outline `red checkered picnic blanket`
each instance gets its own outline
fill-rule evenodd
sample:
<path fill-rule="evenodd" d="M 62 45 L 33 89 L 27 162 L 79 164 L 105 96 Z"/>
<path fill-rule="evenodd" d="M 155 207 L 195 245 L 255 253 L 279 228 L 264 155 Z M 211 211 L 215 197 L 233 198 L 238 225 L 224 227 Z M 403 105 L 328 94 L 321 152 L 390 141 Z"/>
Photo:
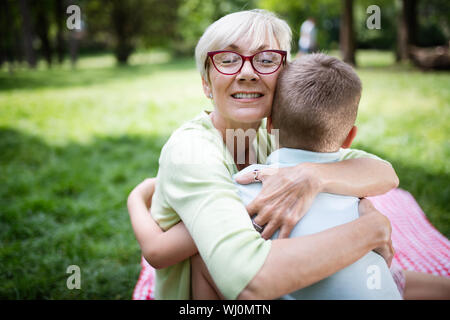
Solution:
<path fill-rule="evenodd" d="M 450 241 L 431 225 L 424 213 L 411 194 L 405 190 L 399 189 L 395 189 L 383 195 L 369 198 L 377 209 L 384 214 L 390 219 L 392 227 L 392 240 L 395 251 L 395 255 L 391 269 L 400 291 L 404 283 L 400 269 L 423 272 L 441 276 L 450 277 Z M 141 262 L 142 269 L 132 297 L 135 300 L 150 300 L 154 299 L 154 270 L 142 257 Z"/>

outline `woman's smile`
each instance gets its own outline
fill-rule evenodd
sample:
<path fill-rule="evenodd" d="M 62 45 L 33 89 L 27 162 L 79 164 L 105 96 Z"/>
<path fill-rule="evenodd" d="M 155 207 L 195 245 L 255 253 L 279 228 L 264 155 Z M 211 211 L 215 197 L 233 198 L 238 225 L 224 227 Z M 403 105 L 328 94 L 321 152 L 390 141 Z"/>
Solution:
<path fill-rule="evenodd" d="M 232 94 L 231 93 L 231 98 L 235 101 L 239 103 L 247 103 L 245 104 L 252 103 L 257 103 L 261 102 L 261 101 L 264 96 L 264 94 L 260 92 L 256 91 L 238 91 Z"/>

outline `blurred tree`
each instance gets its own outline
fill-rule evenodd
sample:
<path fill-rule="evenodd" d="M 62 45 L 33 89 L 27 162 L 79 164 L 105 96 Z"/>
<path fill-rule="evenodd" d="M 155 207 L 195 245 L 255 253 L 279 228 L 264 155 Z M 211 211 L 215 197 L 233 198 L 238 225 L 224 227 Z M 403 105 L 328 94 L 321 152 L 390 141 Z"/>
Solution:
<path fill-rule="evenodd" d="M 41 51 L 49 67 L 51 66 L 53 53 L 52 47 L 49 36 L 50 22 L 49 15 L 53 10 L 53 4 L 51 0 L 42 0 L 33 7 L 35 16 L 34 21 L 38 21 L 35 25 L 35 29 L 41 43 Z"/>
<path fill-rule="evenodd" d="M 14 17 L 17 17 L 17 14 L 14 14 L 14 7 L 11 6 L 11 1 L 0 1 L 0 67 L 3 63 L 7 63 L 9 72 L 12 73 L 13 71 L 13 64 L 14 58 L 17 54 L 15 46 L 15 39 L 17 39 L 17 30 Z"/>
<path fill-rule="evenodd" d="M 63 0 L 53 0 L 54 19 L 56 28 L 56 44 L 55 44 L 57 55 L 58 61 L 61 65 L 64 59 L 64 43 L 63 28 L 65 20 L 65 8 L 63 4 Z"/>
<path fill-rule="evenodd" d="M 409 59 L 409 47 L 416 44 L 417 24 L 417 0 L 402 0 L 401 8 L 398 17 L 398 23 L 397 27 L 398 31 L 397 36 L 397 43 L 396 60 L 398 61 L 405 60 Z"/>
<path fill-rule="evenodd" d="M 209 25 L 223 16 L 230 13 L 245 10 L 255 9 L 255 0 L 236 0 L 220 1 L 220 2 L 213 0 L 185 0 L 180 3 L 178 7 L 174 41 L 172 41 L 172 47 L 177 55 L 192 55 L 195 47 L 199 39 L 205 30 Z"/>
<path fill-rule="evenodd" d="M 29 1 L 27 0 L 20 0 L 20 9 L 22 21 L 23 46 L 26 59 L 30 68 L 35 68 L 37 63 L 35 54 L 33 46 L 33 39 L 32 26 L 33 22 L 31 17 Z"/>
<path fill-rule="evenodd" d="M 106 1 L 92 0 L 85 2 L 85 6 L 87 30 L 91 41 L 95 38 L 106 43 L 113 48 L 116 59 L 119 64 L 126 64 L 131 54 L 135 51 L 138 46 L 167 46 L 174 37 L 175 33 L 175 26 L 177 19 L 177 11 L 180 0 L 169 0 L 165 1 L 157 0 L 110 0 Z"/>
<path fill-rule="evenodd" d="M 426 47 L 444 45 L 448 46 L 450 39 L 450 1 L 446 0 L 429 0 L 425 1 L 418 1 L 417 8 L 417 12 L 418 26 L 416 32 L 416 44 L 419 46 Z"/>
<path fill-rule="evenodd" d="M 126 64 L 130 55 L 135 50 L 135 45 L 136 37 L 142 29 L 143 22 L 145 17 L 141 9 L 142 1 L 138 0 L 130 0 L 126 1 L 118 0 L 112 0 L 112 8 L 111 15 L 112 29 L 116 43 L 115 50 L 115 55 L 119 64 Z"/>
<path fill-rule="evenodd" d="M 333 0 L 301 1 L 297 0 L 286 0 L 282 1 L 274 0 L 259 0 L 257 3 L 258 7 L 277 13 L 280 17 L 286 20 L 290 26 L 293 32 L 293 45 L 292 50 L 295 51 L 298 49 L 298 42 L 300 34 L 299 30 L 302 23 L 309 17 L 315 18 L 318 33 L 317 37 L 318 49 L 334 49 L 338 47 L 339 38 L 340 2 Z"/>
<path fill-rule="evenodd" d="M 341 55 L 344 62 L 351 64 L 355 66 L 356 65 L 355 54 L 355 48 L 356 50 L 355 42 L 355 38 L 353 24 L 353 0 L 341 0 L 342 6 L 342 12 L 340 30 L 340 45 Z"/>

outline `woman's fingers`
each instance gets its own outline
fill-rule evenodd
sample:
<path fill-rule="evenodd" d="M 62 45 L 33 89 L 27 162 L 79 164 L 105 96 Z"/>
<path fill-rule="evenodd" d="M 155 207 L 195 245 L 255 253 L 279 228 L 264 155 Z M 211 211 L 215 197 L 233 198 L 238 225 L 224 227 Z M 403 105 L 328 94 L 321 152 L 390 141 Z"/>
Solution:
<path fill-rule="evenodd" d="M 254 217 L 253 221 L 260 226 L 264 227 L 270 220 L 274 220 L 277 219 L 275 211 L 273 208 L 274 207 L 264 207 L 263 209 L 259 211 L 255 218 Z"/>
<path fill-rule="evenodd" d="M 292 230 L 302 217 L 306 214 L 319 190 L 308 175 L 299 179 L 293 179 L 294 175 L 291 168 L 266 168 L 257 172 L 249 172 L 242 176 L 238 183 L 252 183 L 256 177 L 263 182 L 263 188 L 259 194 L 246 208 L 251 217 L 256 215 L 253 221 L 258 225 L 264 228 L 263 234 L 264 238 L 270 238 L 277 229 L 280 228 L 280 233 L 279 238 L 288 238 Z"/>
<path fill-rule="evenodd" d="M 288 195 L 280 201 L 279 198 L 275 198 L 276 202 L 272 201 L 265 205 L 265 201 L 256 199 L 254 204 L 252 204 L 253 208 L 262 208 L 256 212 L 256 217 L 252 220 L 258 225 L 264 227 L 263 237 L 267 239 L 271 237 L 280 226 L 286 225 L 284 229 L 286 229 L 285 234 L 287 231 L 287 237 L 292 229 L 300 218 L 295 218 L 296 214 L 294 211 L 291 215 L 292 208 L 295 208 L 299 199 L 293 195 Z M 251 216 L 255 215 L 253 212 Z"/>
<path fill-rule="evenodd" d="M 240 184 L 248 184 L 258 182 L 262 182 L 268 177 L 276 173 L 277 168 L 264 168 L 264 169 L 253 171 L 247 172 L 247 173 L 236 176 L 235 180 Z"/>
<path fill-rule="evenodd" d="M 271 221 L 267 223 L 267 224 L 264 228 L 263 232 L 261 233 L 261 237 L 267 240 L 268 238 L 269 240 L 278 228 L 279 230 L 279 228 L 281 224 L 281 220 L 271 220 Z"/>
<path fill-rule="evenodd" d="M 281 224 L 280 232 L 278 237 L 279 239 L 288 238 L 290 234 L 295 226 L 299 219 L 298 219 L 294 216 L 287 216 L 283 221 L 282 226 Z"/>
<path fill-rule="evenodd" d="M 248 213 L 251 217 L 258 213 L 260 209 L 260 201 L 259 203 L 258 198 L 256 198 L 246 206 L 246 209 Z"/>

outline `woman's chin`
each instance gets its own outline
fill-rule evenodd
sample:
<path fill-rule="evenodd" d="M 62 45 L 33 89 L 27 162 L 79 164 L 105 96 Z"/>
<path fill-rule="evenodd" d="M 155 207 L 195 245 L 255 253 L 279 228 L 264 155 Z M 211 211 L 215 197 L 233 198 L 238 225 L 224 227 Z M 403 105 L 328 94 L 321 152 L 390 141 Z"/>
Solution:
<path fill-rule="evenodd" d="M 236 110 L 236 111 L 233 115 L 233 117 L 236 121 L 244 123 L 252 123 L 259 122 L 266 117 L 267 117 L 266 113 L 261 110 L 253 110 L 249 108 L 244 108 L 246 109 L 242 109 Z"/>

